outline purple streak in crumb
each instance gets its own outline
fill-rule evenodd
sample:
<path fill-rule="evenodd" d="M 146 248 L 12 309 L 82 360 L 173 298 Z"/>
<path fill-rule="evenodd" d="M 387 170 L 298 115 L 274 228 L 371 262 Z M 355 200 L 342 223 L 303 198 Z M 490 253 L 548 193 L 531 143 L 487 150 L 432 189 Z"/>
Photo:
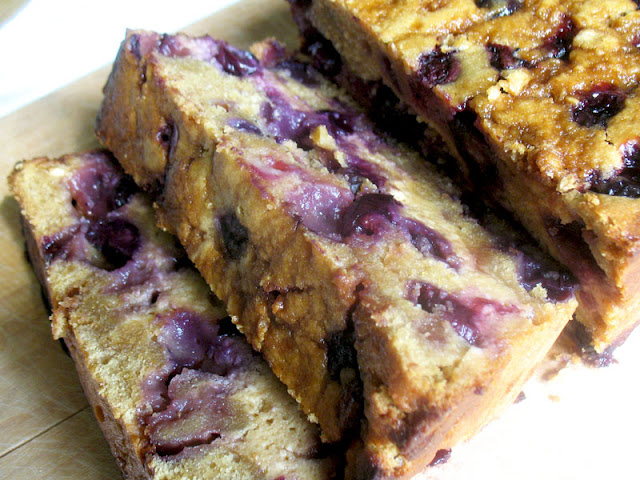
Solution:
<path fill-rule="evenodd" d="M 496 317 L 516 313 L 519 309 L 514 305 L 506 305 L 485 298 L 449 293 L 432 284 L 420 281 L 410 281 L 407 285 L 406 299 L 419 306 L 425 311 L 439 316 L 450 323 L 456 333 L 471 345 L 482 347 L 487 345 L 487 335 L 491 327 L 490 323 L 496 321 Z"/>
<path fill-rule="evenodd" d="M 260 112 L 265 121 L 267 133 L 280 143 L 288 139 L 300 144 L 302 148 L 307 149 L 310 145 L 309 135 L 312 127 L 309 121 L 309 113 L 293 108 L 291 105 L 281 93 L 275 90 L 268 90 L 267 94 L 269 97 L 270 102 L 265 102 L 261 105 Z"/>
<path fill-rule="evenodd" d="M 82 237 L 76 234 L 82 229 L 79 223 L 68 228 L 42 238 L 40 246 L 45 263 L 48 264 L 55 260 L 60 259 L 66 260 L 84 258 L 85 254 L 84 249 L 84 243 L 78 240 Z"/>
<path fill-rule="evenodd" d="M 453 268 L 458 269 L 461 265 L 461 259 L 457 257 L 450 242 L 441 234 L 435 230 L 428 227 L 416 220 L 405 217 L 396 218 L 396 224 L 403 228 L 409 235 L 411 242 L 418 251 L 426 256 L 428 255 L 433 256 L 443 261 Z"/>
<path fill-rule="evenodd" d="M 456 59 L 454 51 L 443 52 L 438 45 L 436 48 L 428 52 L 423 53 L 418 60 L 419 65 L 417 74 L 422 83 L 428 88 L 432 88 L 438 85 L 452 82 L 457 79 L 461 71 L 460 62 Z"/>
<path fill-rule="evenodd" d="M 352 195 L 345 189 L 339 186 L 327 183 L 321 183 L 305 182 L 301 187 L 288 197 L 292 214 L 301 221 L 304 226 L 313 232 L 336 240 L 340 240 L 340 224 L 342 213 L 352 202 Z"/>
<path fill-rule="evenodd" d="M 157 265 L 146 256 L 136 256 L 134 255 L 131 260 L 125 263 L 125 265 L 117 269 L 112 271 L 112 282 L 107 291 L 111 293 L 115 293 L 122 292 L 124 289 L 143 284 L 150 281 L 157 273 Z M 112 265 L 107 269 L 113 269 Z M 97 266 L 102 267 L 102 265 Z"/>
<path fill-rule="evenodd" d="M 219 330 L 217 339 L 211 345 L 207 351 L 206 357 L 200 366 L 200 370 L 222 376 L 228 376 L 234 373 L 245 369 L 254 358 L 255 354 L 243 336 L 239 335 L 231 335 L 228 333 L 222 334 Z"/>
<path fill-rule="evenodd" d="M 225 376 L 236 370 L 244 369 L 253 358 L 253 352 L 242 336 L 231 335 L 227 333 L 221 334 L 217 321 L 192 311 L 181 310 L 157 318 L 162 325 L 161 331 L 158 335 L 158 340 L 167 350 L 169 360 L 179 368 L 195 368 L 218 375 Z"/>
<path fill-rule="evenodd" d="M 147 424 L 150 440 L 157 454 L 161 456 L 174 455 L 191 446 L 208 444 L 218 438 L 228 425 L 231 412 L 228 403 L 228 397 L 233 391 L 233 386 L 226 378 L 203 372 L 185 369 L 181 373 L 173 377 L 168 386 L 166 395 L 167 401 L 164 409 L 151 415 L 147 420 Z"/>
<path fill-rule="evenodd" d="M 572 120 L 582 126 L 588 127 L 597 126 L 606 126 L 609 120 L 619 113 L 624 107 L 627 93 L 620 89 L 612 85 L 606 84 L 601 84 L 586 92 L 582 92 L 577 95 L 580 101 L 577 105 L 572 108 Z"/>
<path fill-rule="evenodd" d="M 280 143 L 286 140 L 291 140 L 297 143 L 300 148 L 307 150 L 314 148 L 309 136 L 314 129 L 320 126 L 325 126 L 330 135 L 339 142 L 343 141 L 343 137 L 347 136 L 357 130 L 359 121 L 364 116 L 346 108 L 341 111 L 333 110 L 308 111 L 295 108 L 290 101 L 281 91 L 271 86 L 266 86 L 264 90 L 269 100 L 261 105 L 260 114 L 265 121 L 267 133 Z"/>
<path fill-rule="evenodd" d="M 394 228 L 405 234 L 417 250 L 422 254 L 432 256 L 447 263 L 454 268 L 460 268 L 460 259 L 456 256 L 450 243 L 445 237 L 438 232 L 426 226 L 417 220 L 406 217 L 401 213 L 402 205 L 390 195 L 378 193 L 367 193 L 357 197 L 351 205 L 343 212 L 341 233 L 344 239 L 354 235 L 376 236 Z"/>
<path fill-rule="evenodd" d="M 354 195 L 358 192 L 364 179 L 367 179 L 379 189 L 385 188 L 386 179 L 376 166 L 370 162 L 368 162 L 360 157 L 353 155 L 347 155 L 346 158 L 347 167 L 335 169 L 335 172 L 342 174 L 349 184 L 351 190 Z"/>

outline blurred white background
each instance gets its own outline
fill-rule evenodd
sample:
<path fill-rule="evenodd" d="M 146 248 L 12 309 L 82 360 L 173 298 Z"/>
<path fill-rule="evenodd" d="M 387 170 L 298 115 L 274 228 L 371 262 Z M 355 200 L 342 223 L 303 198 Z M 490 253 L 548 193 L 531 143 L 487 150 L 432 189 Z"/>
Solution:
<path fill-rule="evenodd" d="M 230 5 L 239 0 L 112 0 L 108 1 L 78 0 L 0 0 L 0 88 L 0 117 L 5 115 L 113 61 L 119 45 L 124 37 L 126 28 L 142 28 L 165 32 L 175 31 Z"/>

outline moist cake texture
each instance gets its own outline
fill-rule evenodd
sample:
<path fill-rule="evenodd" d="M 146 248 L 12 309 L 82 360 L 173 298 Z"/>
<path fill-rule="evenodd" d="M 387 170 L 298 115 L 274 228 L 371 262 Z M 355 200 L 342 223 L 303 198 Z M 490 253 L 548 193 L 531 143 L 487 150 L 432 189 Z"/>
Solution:
<path fill-rule="evenodd" d="M 455 188 L 414 153 L 376 133 L 364 114 L 310 65 L 291 56 L 274 41 L 262 42 L 248 52 L 209 38 L 132 31 L 123 43 L 108 82 L 96 132 L 137 182 L 155 195 L 161 226 L 177 234 L 191 258 L 254 347 L 259 350 L 311 418 L 319 422 L 326 440 L 354 440 L 348 454 L 347 478 L 396 478 L 413 474 L 431 462 L 437 453 L 468 437 L 513 401 L 534 366 L 544 355 L 575 310 L 573 278 L 533 248 L 519 251 L 505 225 L 493 235 L 466 214 Z"/>
<path fill-rule="evenodd" d="M 51 304 L 54 337 L 63 338 L 73 358 L 86 393 L 98 421 L 125 478 L 163 480 L 219 478 L 238 479 L 328 479 L 337 476 L 338 462 L 330 447 L 321 444 L 317 427 L 309 423 L 263 360 L 251 348 L 230 321 L 225 311 L 187 258 L 175 239 L 156 228 L 152 204 L 106 152 L 89 152 L 52 160 L 41 158 L 17 164 L 9 183 L 21 206 L 30 257 Z"/>
<path fill-rule="evenodd" d="M 397 2 L 334 0 L 291 0 L 292 9 L 309 51 L 329 75 L 337 76 L 344 65 L 364 83 L 382 81 L 422 120 L 439 133 L 458 162 L 463 178 L 479 192 L 510 210 L 551 254 L 571 269 L 580 282 L 579 305 L 576 315 L 599 353 L 621 342 L 640 319 L 640 294 L 638 290 L 640 195 L 638 168 L 640 145 L 638 82 L 640 78 L 640 13 L 637 2 L 629 0 L 587 1 L 495 0 L 483 1 L 461 0 L 430 1 L 402 0 Z"/>

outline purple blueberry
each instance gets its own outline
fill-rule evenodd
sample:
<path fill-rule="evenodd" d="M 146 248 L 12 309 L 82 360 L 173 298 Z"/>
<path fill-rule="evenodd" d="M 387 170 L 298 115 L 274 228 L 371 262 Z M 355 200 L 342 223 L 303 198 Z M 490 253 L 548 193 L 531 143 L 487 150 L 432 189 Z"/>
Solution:
<path fill-rule="evenodd" d="M 624 144 L 621 149 L 624 166 L 621 170 L 611 177 L 607 179 L 601 178 L 598 172 L 591 175 L 591 191 L 598 193 L 620 197 L 640 198 L 640 140 L 634 140 Z"/>
<path fill-rule="evenodd" d="M 577 33 L 577 28 L 571 17 L 565 16 L 553 35 L 546 39 L 543 45 L 543 47 L 547 49 L 551 57 L 564 60 L 568 60 L 572 45 L 573 40 Z"/>
<path fill-rule="evenodd" d="M 404 217 L 396 219 L 396 223 L 407 231 L 414 247 L 424 255 L 434 256 L 448 264 L 453 268 L 459 268 L 461 261 L 455 254 L 451 243 L 441 234 L 418 221 Z"/>
<path fill-rule="evenodd" d="M 320 110 L 318 114 L 327 116 L 328 122 L 327 126 L 330 134 L 335 138 L 339 136 L 346 135 L 353 133 L 355 129 L 355 121 L 356 115 L 344 112 L 340 112 L 333 110 Z"/>
<path fill-rule="evenodd" d="M 454 51 L 449 51 L 443 52 L 439 45 L 436 48 L 428 52 L 422 54 L 419 59 L 418 76 L 423 84 L 430 88 L 455 81 L 458 77 L 461 71 L 460 63 L 456 57 Z"/>
<path fill-rule="evenodd" d="M 421 307 L 424 311 L 444 320 L 448 321 L 458 335 L 471 345 L 482 347 L 486 346 L 487 340 L 482 332 L 485 322 L 495 320 L 492 315 L 503 315 L 518 312 L 518 308 L 513 305 L 505 305 L 495 301 L 479 297 L 462 296 L 447 292 L 432 284 L 420 281 L 410 281 L 407 285 L 406 296 L 408 300 Z"/>
<path fill-rule="evenodd" d="M 329 183 L 319 182 L 314 182 L 311 177 L 302 187 L 289 197 L 292 213 L 306 228 L 315 233 L 338 241 L 342 240 L 341 231 L 342 226 L 341 219 L 345 210 L 351 205 L 353 198 L 350 192 L 341 186 Z"/>
<path fill-rule="evenodd" d="M 580 125 L 587 127 L 598 126 L 606 126 L 609 120 L 617 114 L 623 109 L 627 95 L 624 91 L 612 85 L 604 84 L 596 87 L 586 92 L 581 92 L 577 95 L 580 101 L 578 105 L 574 106 L 572 110 L 572 120 Z"/>
<path fill-rule="evenodd" d="M 287 70 L 293 79 L 309 87 L 317 86 L 319 84 L 319 80 L 317 76 L 317 72 L 308 64 L 294 59 L 289 58 L 278 62 L 275 66 L 276 69 L 282 69 Z"/>
<path fill-rule="evenodd" d="M 640 198 L 640 139 L 635 139 L 626 143 L 620 148 L 623 158 L 624 166 L 621 170 L 611 177 L 607 179 L 602 179 L 599 174 L 593 174 L 591 180 L 591 186 L 590 190 L 597 193 L 606 194 L 614 196 L 622 196 L 632 198 Z"/>
<path fill-rule="evenodd" d="M 552 261 L 537 251 L 526 252 L 526 248 L 522 251 L 518 274 L 521 285 L 529 292 L 539 284 L 547 291 L 547 297 L 554 302 L 561 302 L 567 300 L 572 296 L 576 286 L 575 280 L 569 272 L 561 269 Z"/>
<path fill-rule="evenodd" d="M 259 69 L 259 63 L 255 56 L 249 52 L 244 50 L 241 50 L 224 42 L 220 42 L 218 52 L 215 56 L 215 58 L 221 66 L 224 71 L 229 74 L 240 77 L 248 76 L 253 74 Z"/>
<path fill-rule="evenodd" d="M 267 130 L 270 135 L 274 137 L 276 141 L 280 143 L 286 140 L 291 140 L 297 143 L 303 149 L 308 150 L 311 146 L 309 135 L 313 127 L 309 113 L 293 108 L 280 92 L 274 90 L 266 92 L 271 102 L 265 102 L 261 105 L 260 114 L 264 118 L 267 125 Z"/>
<path fill-rule="evenodd" d="M 433 459 L 430 463 L 429 465 L 430 467 L 446 463 L 450 459 L 451 455 L 451 449 L 441 449 L 436 452 L 436 453 Z"/>
<path fill-rule="evenodd" d="M 129 262 L 140 245 L 140 234 L 138 228 L 128 221 L 121 218 L 96 222 L 92 223 L 87 231 L 86 236 L 87 240 L 101 252 L 108 264 L 108 270 L 122 268 L 128 262 Z"/>
<path fill-rule="evenodd" d="M 334 77 L 342 70 L 342 61 L 339 54 L 331 43 L 319 33 L 311 38 L 306 38 L 303 47 L 303 51 L 311 57 L 314 68 L 329 77 Z"/>
<path fill-rule="evenodd" d="M 423 282 L 410 282 L 408 286 L 407 299 L 420 306 L 424 311 L 441 316 L 451 324 L 456 333 L 471 345 L 475 345 L 478 341 L 480 335 L 476 322 L 476 318 L 477 313 L 459 301 L 457 297 L 439 288 L 432 284 Z"/>
<path fill-rule="evenodd" d="M 515 257 L 518 267 L 518 275 L 519 281 L 525 290 L 530 291 L 539 283 L 547 290 L 548 298 L 553 301 L 559 302 L 568 299 L 575 289 L 576 283 L 572 275 L 565 269 L 532 245 L 533 241 L 529 236 L 507 211 L 496 206 L 490 207 L 474 194 L 466 193 L 460 198 L 467 214 L 478 221 L 496 239 L 495 244 L 498 249 Z"/>
<path fill-rule="evenodd" d="M 165 394 L 166 399 L 160 410 L 156 411 L 145 420 L 150 443 L 154 448 L 154 453 L 160 456 L 169 456 L 178 454 L 188 447 L 196 447 L 200 445 L 207 445 L 215 441 L 228 426 L 231 413 L 228 397 L 233 393 L 233 386 L 220 377 L 196 370 L 186 368 L 169 379 Z"/>
<path fill-rule="evenodd" d="M 262 135 L 260 128 L 253 123 L 245 119 L 238 118 L 228 120 L 228 125 L 237 130 L 258 135 Z"/>
<path fill-rule="evenodd" d="M 399 209 L 401 204 L 390 195 L 377 193 L 369 193 L 360 196 L 354 200 L 350 206 L 345 210 L 341 222 L 342 227 L 341 229 L 343 238 L 349 237 L 354 234 L 370 236 L 376 235 L 388 229 L 393 218 L 393 212 Z"/>
<path fill-rule="evenodd" d="M 242 224 L 234 213 L 228 213 L 218 217 L 218 227 L 221 233 L 224 255 L 231 260 L 238 260 L 244 254 L 249 238 L 248 230 Z"/>
<path fill-rule="evenodd" d="M 89 163 L 75 174 L 70 181 L 70 189 L 73 205 L 80 215 L 93 220 L 103 218 L 108 213 L 123 206 L 138 189 L 131 178 L 125 175 L 111 163 L 101 160 Z"/>
<path fill-rule="evenodd" d="M 490 56 L 490 64 L 496 69 L 500 70 L 524 67 L 528 66 L 528 63 L 523 60 L 518 58 L 514 55 L 514 51 L 511 47 L 504 45 L 489 43 L 486 47 Z"/>
<path fill-rule="evenodd" d="M 217 325 L 195 312 L 185 310 L 181 310 L 161 317 L 162 328 L 157 340 L 166 347 L 171 361 L 183 367 L 200 367 L 212 344 L 216 341 L 218 333 Z"/>

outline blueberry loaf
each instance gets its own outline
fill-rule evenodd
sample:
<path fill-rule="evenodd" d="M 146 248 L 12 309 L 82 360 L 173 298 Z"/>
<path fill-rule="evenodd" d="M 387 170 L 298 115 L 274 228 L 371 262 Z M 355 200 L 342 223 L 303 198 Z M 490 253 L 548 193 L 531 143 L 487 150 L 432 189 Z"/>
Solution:
<path fill-rule="evenodd" d="M 640 292 L 636 287 L 639 264 L 640 186 L 638 171 L 640 144 L 638 85 L 640 77 L 640 14 L 637 1 L 625 0 L 571 2 L 527 0 L 398 1 L 394 2 L 331 0 L 291 0 L 292 9 L 309 51 L 326 72 L 335 77 L 345 67 L 364 83 L 382 81 L 425 122 L 439 132 L 473 188 L 510 210 L 552 255 L 572 269 L 581 286 L 576 318 L 585 328 L 596 350 L 602 352 L 620 343 L 640 320 Z"/>
<path fill-rule="evenodd" d="M 18 164 L 10 178 L 11 187 L 21 206 L 29 253 L 51 305 L 54 337 L 63 338 L 75 362 L 83 387 L 125 479 L 333 479 L 338 463 L 328 447 L 320 444 L 316 425 L 308 423 L 282 385 L 241 336 L 175 240 L 157 229 L 151 204 L 106 152 L 92 152 L 51 160 L 42 158 Z"/>
<path fill-rule="evenodd" d="M 536 363 L 542 358 L 574 311 L 573 278 L 533 249 L 519 250 L 506 226 L 492 234 L 466 215 L 453 186 L 411 151 L 375 133 L 365 115 L 309 65 L 287 54 L 278 43 L 267 41 L 246 52 L 207 37 L 128 32 L 110 76 L 97 125 L 97 134 L 141 186 L 154 193 L 161 225 L 178 235 L 189 255 L 253 345 L 265 358 L 329 441 L 355 438 L 348 456 L 348 478 L 393 478 L 414 473 L 432 461 L 436 453 L 471 435 L 514 399 Z"/>

